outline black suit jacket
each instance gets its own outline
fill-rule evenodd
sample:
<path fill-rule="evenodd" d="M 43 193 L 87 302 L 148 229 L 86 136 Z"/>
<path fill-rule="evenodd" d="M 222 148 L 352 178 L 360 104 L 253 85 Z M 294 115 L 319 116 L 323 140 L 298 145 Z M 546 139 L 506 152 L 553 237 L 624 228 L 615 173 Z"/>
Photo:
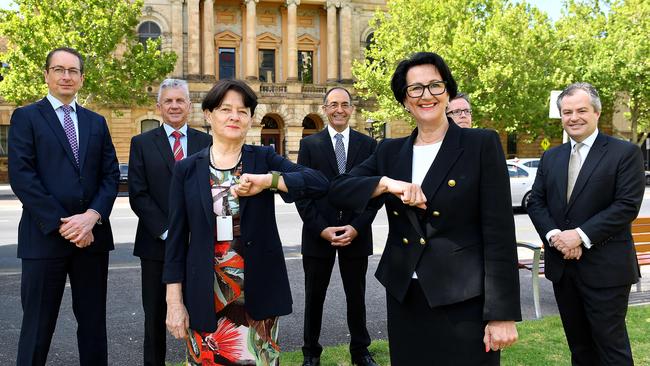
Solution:
<path fill-rule="evenodd" d="M 169 209 L 169 189 L 175 161 L 164 127 L 160 127 L 133 137 L 131 143 L 129 162 L 129 199 L 131 207 L 139 219 L 136 234 L 133 254 L 141 258 L 164 261 L 164 242 L 160 237 L 169 227 L 168 219 Z M 211 143 L 211 136 L 203 132 L 188 127 L 187 132 L 187 156 L 194 154 Z"/>
<path fill-rule="evenodd" d="M 448 118 L 449 127 L 439 151 L 422 184 L 422 188 L 427 198 L 427 210 L 421 210 L 405 205 L 393 194 L 384 194 L 374 199 L 385 202 L 389 223 L 389 232 L 386 245 L 375 275 L 391 295 L 401 302 L 405 298 L 414 270 L 430 307 L 457 303 L 480 295 L 484 296 L 484 320 L 521 320 L 515 234 L 506 164 L 498 135 L 493 131 L 477 129 L 462 129 Z M 347 209 L 365 207 L 382 176 L 410 182 L 412 177 L 413 145 L 417 136 L 417 128 L 409 137 L 384 140 L 370 158 L 347 174 L 341 175 L 334 180 L 330 189 L 330 199 L 335 206 Z"/>
<path fill-rule="evenodd" d="M 114 249 L 109 217 L 117 194 L 119 171 L 115 151 L 105 119 L 100 115 L 77 105 L 79 145 L 79 166 L 76 164 L 71 147 L 64 130 L 50 102 L 45 98 L 35 103 L 13 111 L 9 133 L 8 166 L 10 183 L 13 191 L 22 203 L 23 209 L 18 232 L 18 257 L 27 259 L 58 258 L 70 255 L 79 249 L 60 235 L 58 231 L 62 218 L 85 212 L 88 208 L 96 210 L 101 216 L 103 222 L 93 227 L 94 242 L 86 250 L 94 252 L 105 252 Z"/>
<path fill-rule="evenodd" d="M 182 283 L 185 307 L 190 315 L 190 328 L 203 331 L 215 331 L 217 322 L 214 300 L 214 244 L 215 218 L 209 180 L 209 147 L 176 164 L 170 190 L 170 225 L 166 248 L 163 283 Z M 240 215 L 241 241 L 244 245 L 246 309 L 253 319 L 260 320 L 291 313 L 292 302 L 285 262 L 275 218 L 274 193 L 266 190 L 254 196 L 240 198 Z M 281 193 L 281 197 L 287 202 L 310 197 L 317 198 L 325 194 L 328 188 L 328 181 L 321 173 L 293 163 L 277 154 L 271 147 L 244 145 L 242 151 L 242 161 L 243 173 L 263 174 L 273 170 L 281 172 L 289 193 Z"/>
<path fill-rule="evenodd" d="M 545 274 L 548 279 L 555 282 L 561 279 L 566 262 L 561 253 L 546 241 L 545 236 L 552 229 L 566 230 L 579 227 L 590 239 L 593 247 L 584 250 L 581 259 L 575 262 L 581 277 L 587 285 L 595 288 L 628 285 L 638 281 L 639 273 L 631 232 L 631 223 L 638 213 L 645 191 L 643 161 L 640 149 L 633 144 L 599 133 L 583 164 L 568 204 L 566 198 L 568 168 L 571 146 L 568 142 L 543 153 L 538 169 L 529 204 L 528 213 L 545 245 Z"/>
<path fill-rule="evenodd" d="M 338 248 L 339 256 L 356 257 L 372 255 L 373 246 L 371 226 L 377 212 L 377 208 L 369 207 L 359 213 L 349 210 L 339 210 L 331 205 L 327 197 L 316 200 L 300 200 L 295 203 L 303 222 L 302 233 L 302 254 L 307 256 L 324 257 L 334 257 Z M 298 158 L 298 164 L 318 170 L 331 180 L 339 174 L 337 162 L 328 129 L 326 128 L 318 133 L 304 138 L 300 142 L 300 148 Z M 376 147 L 376 141 L 369 137 L 350 128 L 349 142 L 346 165 L 347 172 L 368 158 L 374 151 Z M 351 224 L 357 230 L 358 235 L 350 245 L 344 247 L 333 247 L 331 243 L 322 238 L 319 234 L 326 228 L 332 226 L 341 226 Z"/>

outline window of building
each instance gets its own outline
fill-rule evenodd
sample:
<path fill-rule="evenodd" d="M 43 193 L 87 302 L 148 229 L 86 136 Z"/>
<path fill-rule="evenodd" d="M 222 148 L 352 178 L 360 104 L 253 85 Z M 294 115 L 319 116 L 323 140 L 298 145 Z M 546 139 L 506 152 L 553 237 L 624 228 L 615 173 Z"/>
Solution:
<path fill-rule="evenodd" d="M 305 84 L 313 84 L 313 51 L 298 51 L 298 79 Z"/>
<path fill-rule="evenodd" d="M 159 26 L 155 22 L 149 21 L 144 21 L 138 28 L 138 34 L 139 42 L 143 44 L 146 49 L 146 44 L 148 39 L 156 39 L 160 38 L 161 34 L 161 30 Z M 159 48 L 160 50 L 160 45 Z"/>
<path fill-rule="evenodd" d="M 506 151 L 507 158 L 512 158 L 516 156 L 517 154 L 517 134 L 515 133 L 508 133 L 507 138 L 507 153 Z"/>
<path fill-rule="evenodd" d="M 259 80 L 262 82 L 273 83 L 275 80 L 275 50 L 265 49 L 260 49 L 258 52 L 259 76 Z"/>
<path fill-rule="evenodd" d="M 366 37 L 366 44 L 365 48 L 366 52 L 366 59 L 370 60 L 368 61 L 371 62 L 374 60 L 372 58 L 368 56 L 368 49 L 369 51 L 371 46 L 374 42 L 374 33 L 375 32 L 371 33 Z"/>
<path fill-rule="evenodd" d="M 9 125 L 0 125 L 0 156 L 7 156 L 8 148 L 8 137 Z"/>
<path fill-rule="evenodd" d="M 219 79 L 235 79 L 235 48 L 219 48 Z"/>
<path fill-rule="evenodd" d="M 141 132 L 145 132 L 159 127 L 160 125 L 159 121 L 158 120 L 150 119 L 146 119 L 142 121 L 141 122 Z"/>

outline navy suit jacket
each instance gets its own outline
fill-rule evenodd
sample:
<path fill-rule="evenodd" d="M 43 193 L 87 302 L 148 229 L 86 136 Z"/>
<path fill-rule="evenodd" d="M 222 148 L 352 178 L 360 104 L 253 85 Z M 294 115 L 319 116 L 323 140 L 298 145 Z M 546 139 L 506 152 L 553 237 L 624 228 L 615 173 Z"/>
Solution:
<path fill-rule="evenodd" d="M 72 150 L 64 130 L 50 102 L 45 98 L 35 103 L 13 111 L 9 133 L 9 178 L 12 189 L 23 205 L 23 210 L 18 233 L 18 257 L 28 259 L 65 257 L 79 250 L 75 245 L 61 237 L 58 231 L 61 218 L 83 213 L 88 209 L 93 209 L 101 215 L 101 223 L 93 227 L 94 242 L 83 251 L 104 252 L 113 249 L 113 240 L 109 218 L 117 192 L 119 176 L 118 162 L 107 124 L 102 116 L 78 105 L 77 112 L 79 136 L 79 167 L 75 162 Z"/>
<path fill-rule="evenodd" d="M 214 297 L 214 251 L 215 217 L 209 181 L 209 147 L 176 164 L 170 190 L 169 234 L 167 239 L 163 283 L 182 283 L 184 302 L 188 312 L 192 329 L 204 331 L 215 331 L 217 322 Z M 275 218 L 275 195 L 270 190 L 265 190 L 254 196 L 239 198 L 241 241 L 244 245 L 245 279 L 245 308 L 252 318 L 258 320 L 289 314 L 292 310 L 292 301 L 285 261 Z M 317 198 L 327 193 L 328 181 L 322 173 L 293 163 L 277 154 L 271 147 L 244 145 L 242 149 L 242 163 L 243 173 L 265 174 L 271 171 L 280 171 L 289 192 L 279 194 L 287 202 L 307 198 Z"/>
<path fill-rule="evenodd" d="M 427 200 L 427 210 L 410 207 L 392 194 L 384 194 L 373 199 L 371 197 L 382 176 L 408 182 L 412 180 L 413 145 L 417 136 L 417 129 L 408 137 L 383 140 L 371 157 L 348 173 L 340 175 L 331 183 L 329 198 L 335 206 L 345 209 L 360 209 L 376 200 L 385 203 L 388 216 L 389 230 L 386 245 L 375 275 L 389 293 L 399 301 L 404 299 L 415 272 L 430 307 L 457 303 L 482 295 L 484 299 L 483 320 L 521 320 L 519 282 L 514 223 L 506 164 L 499 137 L 493 130 L 459 128 L 452 120 L 448 119 L 449 127 L 436 157 L 421 185 Z"/>
<path fill-rule="evenodd" d="M 571 146 L 568 142 L 545 152 L 541 158 L 529 203 L 528 213 L 545 246 L 545 276 L 553 282 L 560 281 L 566 263 L 560 251 L 548 245 L 545 236 L 552 229 L 566 230 L 580 227 L 594 245 L 589 249 L 583 249 L 581 259 L 575 262 L 580 276 L 587 285 L 598 288 L 629 285 L 638 281 L 639 271 L 631 231 L 631 223 L 639 212 L 645 188 L 643 161 L 640 149 L 633 144 L 599 133 L 583 164 L 568 203 L 566 198 L 568 169 Z"/>
<path fill-rule="evenodd" d="M 334 257 L 338 249 L 339 256 L 352 257 L 359 257 L 371 255 L 373 248 L 371 225 L 376 215 L 378 207 L 367 207 L 364 211 L 359 213 L 349 210 L 342 211 L 332 206 L 326 196 L 317 200 L 300 200 L 296 202 L 296 206 L 303 221 L 301 250 L 303 255 L 327 258 Z M 323 172 L 328 179 L 334 179 L 339 173 L 332 141 L 327 127 L 318 133 L 304 138 L 300 142 L 300 148 L 297 163 Z M 349 142 L 346 165 L 346 172 L 364 161 L 373 153 L 376 147 L 376 141 L 369 137 L 350 128 Z M 332 226 L 341 226 L 351 224 L 357 230 L 358 235 L 352 243 L 344 247 L 335 247 L 319 235 L 326 228 Z"/>
<path fill-rule="evenodd" d="M 131 207 L 139 219 L 136 234 L 133 254 L 146 259 L 164 261 L 165 243 L 160 237 L 169 227 L 168 218 L 169 189 L 175 162 L 169 140 L 164 127 L 160 127 L 133 137 L 131 141 L 129 164 L 129 199 Z M 211 143 L 212 139 L 210 135 L 188 127 L 187 132 L 187 156 L 194 154 Z"/>

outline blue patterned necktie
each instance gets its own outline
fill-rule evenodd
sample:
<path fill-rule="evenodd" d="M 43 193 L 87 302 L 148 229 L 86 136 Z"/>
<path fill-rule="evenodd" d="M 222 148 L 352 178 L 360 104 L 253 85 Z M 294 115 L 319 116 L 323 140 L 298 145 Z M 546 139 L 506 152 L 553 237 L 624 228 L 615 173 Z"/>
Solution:
<path fill-rule="evenodd" d="M 335 152 L 339 174 L 345 173 L 346 160 L 346 156 L 345 149 L 343 142 L 343 134 L 338 133 L 334 136 L 336 140 L 335 147 Z"/>
<path fill-rule="evenodd" d="M 70 114 L 72 108 L 68 105 L 61 106 L 64 113 L 64 129 L 72 150 L 77 166 L 79 163 L 79 150 L 75 127 Z"/>

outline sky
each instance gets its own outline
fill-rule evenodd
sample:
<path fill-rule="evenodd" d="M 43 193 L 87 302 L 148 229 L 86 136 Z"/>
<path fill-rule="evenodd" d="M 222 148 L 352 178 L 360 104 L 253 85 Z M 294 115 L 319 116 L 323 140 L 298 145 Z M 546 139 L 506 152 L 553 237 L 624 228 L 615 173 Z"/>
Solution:
<path fill-rule="evenodd" d="M 560 11 L 562 4 L 562 0 L 527 0 L 527 2 L 532 4 L 544 11 L 554 20 L 557 20 L 560 16 Z M 10 4 L 14 5 L 13 4 L 13 0 L 0 0 L 0 8 L 4 9 L 9 8 Z"/>

